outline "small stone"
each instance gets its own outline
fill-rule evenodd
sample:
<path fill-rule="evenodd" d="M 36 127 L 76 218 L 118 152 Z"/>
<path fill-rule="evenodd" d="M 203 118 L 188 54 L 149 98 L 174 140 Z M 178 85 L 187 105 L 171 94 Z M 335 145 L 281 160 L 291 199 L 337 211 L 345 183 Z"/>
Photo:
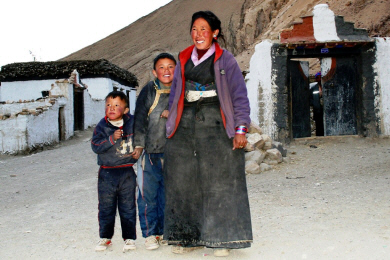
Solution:
<path fill-rule="evenodd" d="M 261 135 L 262 135 L 262 131 L 260 127 L 252 122 L 251 122 L 249 127 L 248 132 L 254 134 L 252 133 L 257 133 Z"/>
<path fill-rule="evenodd" d="M 274 148 L 275 149 L 271 149 L 267 150 L 266 157 L 268 159 L 272 161 L 273 160 L 277 161 L 279 163 L 283 161 L 283 159 L 282 155 L 278 149 Z"/>
<path fill-rule="evenodd" d="M 245 156 L 245 160 L 248 161 L 254 161 L 259 164 L 262 163 L 266 155 L 266 153 L 259 150 L 254 150 L 254 151 L 246 153 Z"/>
<path fill-rule="evenodd" d="M 260 166 L 261 173 L 262 172 L 267 171 L 272 169 L 273 168 L 269 165 L 265 163 L 261 163 Z"/>
<path fill-rule="evenodd" d="M 261 172 L 259 164 L 258 164 L 254 161 L 247 161 L 245 164 L 245 172 L 251 174 L 259 174 Z"/>

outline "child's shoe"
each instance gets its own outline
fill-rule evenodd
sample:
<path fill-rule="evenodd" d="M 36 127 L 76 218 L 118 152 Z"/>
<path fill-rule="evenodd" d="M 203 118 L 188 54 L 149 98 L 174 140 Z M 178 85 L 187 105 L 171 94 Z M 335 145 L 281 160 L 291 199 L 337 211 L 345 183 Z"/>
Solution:
<path fill-rule="evenodd" d="M 102 239 L 101 238 L 95 248 L 95 251 L 102 251 L 106 250 L 109 246 L 111 246 L 112 242 L 111 244 L 111 239 L 103 238 Z"/>
<path fill-rule="evenodd" d="M 145 248 L 148 250 L 153 250 L 159 248 L 159 242 L 156 237 L 157 236 L 152 235 L 152 236 L 147 237 L 145 241 Z"/>
<path fill-rule="evenodd" d="M 156 236 L 157 241 L 158 239 L 159 244 L 164 246 L 168 245 L 168 241 L 163 239 L 163 235 L 160 235 Z"/>
<path fill-rule="evenodd" d="M 123 242 L 125 242 L 125 244 L 123 248 L 123 252 L 127 251 L 128 250 L 134 250 L 136 249 L 135 240 L 129 239 L 127 239 Z"/>

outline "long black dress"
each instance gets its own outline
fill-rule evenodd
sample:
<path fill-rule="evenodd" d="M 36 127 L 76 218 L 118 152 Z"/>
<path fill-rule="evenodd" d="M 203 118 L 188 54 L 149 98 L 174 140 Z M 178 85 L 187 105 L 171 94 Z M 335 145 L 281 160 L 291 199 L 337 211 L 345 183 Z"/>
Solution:
<path fill-rule="evenodd" d="M 170 244 L 190 247 L 195 246 L 205 246 L 215 248 L 229 248 L 233 249 L 249 247 L 252 240 L 252 231 L 245 173 L 245 162 L 243 149 L 232 150 L 233 142 L 227 135 L 223 124 L 219 102 L 217 97 L 202 98 L 192 103 L 185 102 L 183 113 L 178 127 L 174 136 L 167 140 L 165 152 L 164 169 L 164 179 L 166 191 L 166 199 L 164 233 L 164 237 Z M 194 88 L 194 81 L 207 88 L 206 90 L 215 89 L 213 63 L 214 55 L 195 67 L 190 58 L 185 67 L 186 91 Z"/>

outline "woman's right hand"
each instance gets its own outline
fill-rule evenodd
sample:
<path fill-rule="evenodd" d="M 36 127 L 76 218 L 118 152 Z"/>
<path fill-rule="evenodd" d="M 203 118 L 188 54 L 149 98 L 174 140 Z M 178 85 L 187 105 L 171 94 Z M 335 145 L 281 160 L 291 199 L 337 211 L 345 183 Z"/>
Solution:
<path fill-rule="evenodd" d="M 245 135 L 241 134 L 235 134 L 235 136 L 233 140 L 233 150 L 237 149 L 241 149 L 245 148 L 247 144 L 247 140 Z"/>

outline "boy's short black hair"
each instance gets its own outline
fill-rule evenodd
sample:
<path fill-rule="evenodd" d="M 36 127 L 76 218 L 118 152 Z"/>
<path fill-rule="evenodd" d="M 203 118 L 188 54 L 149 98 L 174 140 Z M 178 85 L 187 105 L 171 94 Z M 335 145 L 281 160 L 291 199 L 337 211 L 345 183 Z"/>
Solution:
<path fill-rule="evenodd" d="M 120 91 L 114 91 L 110 92 L 106 97 L 105 100 L 106 102 L 108 98 L 113 98 L 113 99 L 117 97 L 118 97 L 123 101 L 124 101 L 127 109 L 129 106 L 129 102 L 128 98 L 125 93 L 124 93 Z"/>
<path fill-rule="evenodd" d="M 156 68 L 156 64 L 158 61 L 158 60 L 162 59 L 167 58 L 173 61 L 175 64 L 176 66 L 176 61 L 174 57 L 172 57 L 174 56 L 168 53 L 161 53 L 154 58 L 153 67 L 154 71 Z"/>

